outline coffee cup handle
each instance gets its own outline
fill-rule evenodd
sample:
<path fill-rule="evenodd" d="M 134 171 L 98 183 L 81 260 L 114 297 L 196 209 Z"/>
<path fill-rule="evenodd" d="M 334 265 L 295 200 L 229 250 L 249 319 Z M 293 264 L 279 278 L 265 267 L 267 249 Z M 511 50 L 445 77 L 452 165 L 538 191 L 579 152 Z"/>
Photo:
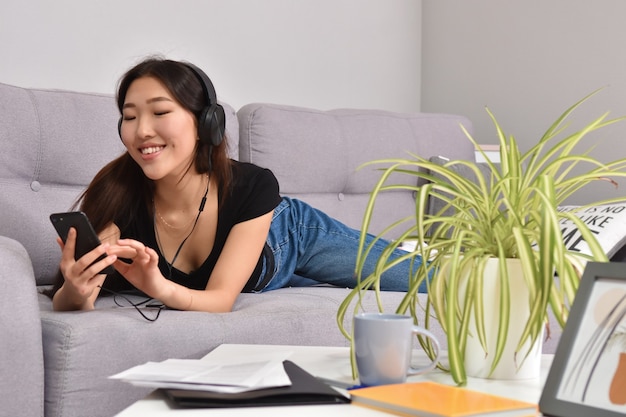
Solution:
<path fill-rule="evenodd" d="M 407 372 L 408 376 L 418 375 L 429 371 L 435 368 L 439 360 L 440 352 L 440 345 L 438 340 L 434 334 L 428 330 L 422 327 L 418 326 L 413 326 L 412 333 L 415 335 L 422 335 L 428 337 L 433 343 L 435 350 L 435 357 L 430 364 L 424 367 L 420 368 L 415 368 L 410 366 Z"/>

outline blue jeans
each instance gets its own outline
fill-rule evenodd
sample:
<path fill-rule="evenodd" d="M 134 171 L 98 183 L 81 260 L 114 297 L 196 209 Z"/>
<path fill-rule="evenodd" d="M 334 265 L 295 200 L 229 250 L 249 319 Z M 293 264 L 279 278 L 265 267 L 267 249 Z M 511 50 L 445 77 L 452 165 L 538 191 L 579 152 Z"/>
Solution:
<path fill-rule="evenodd" d="M 354 288 L 357 283 L 355 271 L 360 231 L 350 228 L 322 212 L 299 200 L 283 197 L 282 202 L 275 208 L 267 242 L 274 256 L 274 274 L 268 284 L 258 292 L 277 289 L 301 283 L 303 278 L 308 283 L 323 283 L 343 287 Z M 386 271 L 380 281 L 382 291 L 407 291 L 411 267 L 416 270 L 422 260 L 416 259 L 411 266 L 411 261 L 407 260 Z M 367 258 L 361 278 L 366 278 L 373 270 L 376 262 L 388 244 L 388 241 L 379 240 Z M 392 256 L 407 255 L 404 251 L 396 250 Z M 426 293 L 426 286 L 424 282 L 418 291 Z M 370 234 L 366 242 L 367 245 L 374 239 Z"/>

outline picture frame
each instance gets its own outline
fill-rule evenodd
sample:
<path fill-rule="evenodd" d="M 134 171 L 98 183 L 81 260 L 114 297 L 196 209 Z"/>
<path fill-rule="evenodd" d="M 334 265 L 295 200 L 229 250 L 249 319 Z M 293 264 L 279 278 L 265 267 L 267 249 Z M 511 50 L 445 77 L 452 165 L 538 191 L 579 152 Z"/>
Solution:
<path fill-rule="evenodd" d="M 539 403 L 539 409 L 543 415 L 557 417 L 612 417 L 623 416 L 626 412 L 626 263 L 610 262 L 589 262 L 585 269 L 545 383 Z"/>

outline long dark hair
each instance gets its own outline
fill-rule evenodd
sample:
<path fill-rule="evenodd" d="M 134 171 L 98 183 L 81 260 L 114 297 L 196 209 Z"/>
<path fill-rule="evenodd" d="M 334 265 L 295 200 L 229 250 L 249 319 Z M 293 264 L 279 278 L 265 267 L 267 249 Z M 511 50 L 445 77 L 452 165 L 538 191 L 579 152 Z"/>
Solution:
<path fill-rule="evenodd" d="M 79 197 L 72 209 L 79 209 L 87 215 L 98 234 L 114 222 L 122 231 L 136 220 L 141 209 L 147 208 L 151 214 L 154 189 L 154 182 L 146 177 L 142 170 L 126 151 L 124 154 L 109 163 L 98 172 L 87 188 Z M 141 62 L 126 72 L 119 82 L 116 95 L 117 105 L 121 115 L 127 92 L 132 83 L 139 78 L 152 77 L 160 81 L 182 107 L 194 114 L 196 121 L 204 108 L 209 104 L 199 80 L 189 67 L 182 62 L 152 57 Z M 216 182 L 221 195 L 225 196 L 229 191 L 232 178 L 232 165 L 227 153 L 227 140 L 223 140 L 220 145 L 213 147 L 208 143 L 197 141 L 194 160 L 195 168 L 199 173 L 209 173 Z M 47 294 L 51 297 L 62 286 L 64 279 L 59 270 L 54 287 Z"/>

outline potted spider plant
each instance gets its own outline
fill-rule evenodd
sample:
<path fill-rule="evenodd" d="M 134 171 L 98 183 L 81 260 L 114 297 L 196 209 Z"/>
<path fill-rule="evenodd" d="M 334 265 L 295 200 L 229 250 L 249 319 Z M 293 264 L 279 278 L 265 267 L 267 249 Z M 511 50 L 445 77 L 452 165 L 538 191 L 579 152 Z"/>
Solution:
<path fill-rule="evenodd" d="M 532 148 L 522 154 L 515 137 L 506 135 L 493 114 L 486 109 L 496 129 L 500 147 L 500 163 L 494 163 L 483 153 L 486 162 L 459 161 L 437 162 L 414 155 L 404 158 L 373 161 L 364 165 L 381 165 L 382 174 L 373 191 L 362 222 L 362 234 L 356 269 L 359 285 L 350 292 L 339 308 L 337 318 L 340 329 L 348 339 L 352 339 L 344 320 L 351 306 L 358 312 L 361 291 L 377 289 L 381 274 L 396 263 L 388 256 L 406 240 L 416 241 L 415 249 L 406 253 L 404 260 L 420 256 L 426 261 L 410 273 L 408 291 L 396 309 L 396 313 L 412 315 L 417 323 L 428 328 L 434 316 L 446 334 L 449 363 L 439 366 L 450 371 L 455 383 L 463 385 L 466 381 L 471 352 L 478 346 L 478 355 L 487 361 L 487 367 L 472 376 L 498 377 L 497 366 L 512 367 L 516 373 L 531 356 L 540 356 L 542 336 L 550 307 L 561 327 L 565 324 L 586 261 L 609 261 L 590 229 L 572 212 L 557 210 L 567 199 L 584 186 L 596 181 L 607 181 L 616 185 L 615 178 L 626 176 L 626 158 L 603 164 L 587 152 L 575 153 L 575 148 L 591 133 L 625 118 L 609 119 L 606 113 L 574 133 L 566 134 L 566 123 L 573 111 L 595 92 L 573 105 L 558 118 Z M 377 198 L 382 192 L 407 188 L 416 194 L 414 214 L 394 222 L 377 237 L 401 226 L 399 239 L 390 243 L 385 253 L 378 260 L 376 268 L 369 276 L 364 276 L 362 270 L 369 248 L 365 242 Z M 559 224 L 564 218 L 573 222 L 588 245 L 591 254 L 570 251 L 564 243 Z M 416 176 L 415 186 L 390 182 L 391 174 Z M 426 305 L 419 305 L 417 296 L 418 288 L 425 280 L 428 290 Z M 593 205 L 622 202 L 626 197 L 593 202 Z M 431 201 L 439 201 L 440 209 L 429 213 L 428 208 Z M 433 351 L 427 340 L 419 341 L 431 357 Z M 465 128 L 461 126 L 469 140 L 479 149 L 477 142 Z"/>

